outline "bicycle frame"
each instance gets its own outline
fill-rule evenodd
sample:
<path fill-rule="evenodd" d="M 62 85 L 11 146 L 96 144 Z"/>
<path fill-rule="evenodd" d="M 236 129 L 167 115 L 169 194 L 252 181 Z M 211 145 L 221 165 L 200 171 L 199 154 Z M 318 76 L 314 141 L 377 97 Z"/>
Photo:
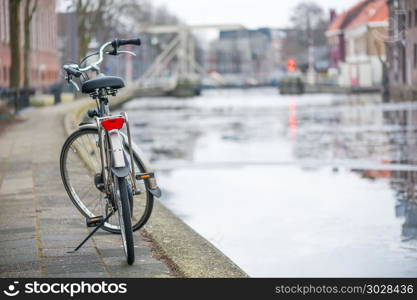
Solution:
<path fill-rule="evenodd" d="M 118 177 L 127 177 L 131 171 L 131 176 L 135 176 L 134 171 L 132 143 L 130 132 L 130 128 L 126 112 L 119 115 L 110 115 L 108 104 L 108 99 L 104 96 L 100 96 L 98 101 L 99 117 L 95 117 L 96 125 L 99 131 L 99 138 L 100 154 L 102 169 L 102 177 L 106 192 L 109 193 L 110 177 L 111 172 Z M 106 130 L 103 126 L 102 122 L 108 120 L 115 119 L 122 118 L 126 126 L 127 132 L 130 161 L 127 159 L 124 153 L 124 144 L 123 137 L 121 134 L 120 128 L 110 130 Z M 133 192 L 136 193 L 137 189 L 135 180 L 132 177 Z"/>

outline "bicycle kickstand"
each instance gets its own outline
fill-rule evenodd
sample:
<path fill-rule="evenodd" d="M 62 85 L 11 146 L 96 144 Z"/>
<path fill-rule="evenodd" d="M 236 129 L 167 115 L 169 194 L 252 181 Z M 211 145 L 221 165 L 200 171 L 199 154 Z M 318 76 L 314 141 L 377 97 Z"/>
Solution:
<path fill-rule="evenodd" d="M 101 228 L 105 223 L 114 213 L 113 211 L 103 219 L 102 222 L 97 225 L 88 235 L 74 250 L 68 251 L 66 252 L 69 253 L 74 253 L 80 249 L 97 231 L 97 230 Z M 88 221 L 87 222 L 88 224 Z"/>

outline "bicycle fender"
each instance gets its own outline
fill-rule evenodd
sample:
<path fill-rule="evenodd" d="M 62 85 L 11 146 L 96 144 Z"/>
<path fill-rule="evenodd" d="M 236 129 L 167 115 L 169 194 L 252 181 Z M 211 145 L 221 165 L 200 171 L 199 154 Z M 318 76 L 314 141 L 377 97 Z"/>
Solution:
<path fill-rule="evenodd" d="M 130 164 L 128 159 L 126 153 L 123 152 L 124 159 L 125 163 L 125 166 L 123 167 L 112 167 L 111 169 L 113 174 L 118 177 L 121 178 L 128 176 L 130 171 Z"/>
<path fill-rule="evenodd" d="M 144 168 L 144 172 L 150 173 L 154 171 L 151 168 L 149 163 L 145 157 L 141 149 L 134 143 L 132 143 L 132 149 L 135 156 L 141 163 Z M 148 184 L 146 186 L 147 190 L 153 195 L 158 198 L 161 197 L 161 191 L 159 187 L 155 178 L 156 177 L 151 177 L 153 178 L 147 179 Z M 123 138 L 123 140 L 126 146 L 129 147 L 128 140 L 128 139 L 125 133 L 121 132 L 120 133 L 120 134 Z"/>
<path fill-rule="evenodd" d="M 111 169 L 113 174 L 118 177 L 121 178 L 123 178 L 129 175 L 130 168 L 127 166 L 123 167 L 112 167 Z"/>
<path fill-rule="evenodd" d="M 97 127 L 96 123 L 86 122 L 81 122 L 79 125 L 79 129 L 97 129 Z"/>
<path fill-rule="evenodd" d="M 108 132 L 109 142 L 110 140 L 111 151 L 113 159 L 113 167 L 118 168 L 120 168 L 125 167 L 126 163 L 125 162 L 124 153 L 124 149 L 122 139 L 118 130 L 111 130 Z"/>
<path fill-rule="evenodd" d="M 160 198 L 162 194 L 162 193 L 159 187 L 153 188 L 147 187 L 147 190 L 154 196 L 158 198 Z"/>

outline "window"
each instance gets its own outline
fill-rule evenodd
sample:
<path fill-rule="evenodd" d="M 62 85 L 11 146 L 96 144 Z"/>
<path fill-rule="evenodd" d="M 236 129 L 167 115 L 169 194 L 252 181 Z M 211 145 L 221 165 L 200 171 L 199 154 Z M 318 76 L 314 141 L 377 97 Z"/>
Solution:
<path fill-rule="evenodd" d="M 417 68 L 417 44 L 414 44 L 414 68 Z"/>
<path fill-rule="evenodd" d="M 4 1 L 0 1 L 0 41 L 1 41 L 5 40 L 5 36 L 4 32 L 5 28 L 5 24 L 2 24 L 5 22 L 5 18 L 3 17 L 4 11 Z"/>
<path fill-rule="evenodd" d="M 399 32 L 405 29 L 406 27 L 406 15 L 404 14 L 398 14 L 398 32 Z"/>
<path fill-rule="evenodd" d="M 9 42 L 9 13 L 8 15 L 9 7 L 9 1 L 5 1 L 4 3 L 5 21 L 5 32 L 4 30 L 5 36 L 5 41 L 8 42 Z"/>
<path fill-rule="evenodd" d="M 417 8 L 414 12 L 414 16 L 415 24 L 414 24 L 416 28 L 417 26 Z"/>
<path fill-rule="evenodd" d="M 408 13 L 408 27 L 411 28 L 412 26 L 412 13 L 410 10 Z"/>

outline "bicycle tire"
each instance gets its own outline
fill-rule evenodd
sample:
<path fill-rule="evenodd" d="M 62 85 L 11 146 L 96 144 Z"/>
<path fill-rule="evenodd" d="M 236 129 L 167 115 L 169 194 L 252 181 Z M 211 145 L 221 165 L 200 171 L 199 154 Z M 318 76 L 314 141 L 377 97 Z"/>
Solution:
<path fill-rule="evenodd" d="M 118 182 L 117 186 L 119 191 L 119 194 L 116 200 L 117 205 L 117 210 L 119 219 L 120 227 L 122 242 L 126 258 L 129 265 L 133 264 L 135 260 L 134 245 L 133 234 L 131 222 L 131 217 L 129 201 L 128 196 L 128 191 L 127 182 L 125 178 L 119 178 L 117 177 L 113 179 Z"/>
<path fill-rule="evenodd" d="M 95 216 L 91 212 L 81 200 L 77 192 L 71 184 L 69 176 L 68 177 L 67 166 L 68 152 L 73 144 L 80 136 L 89 134 L 98 136 L 98 130 L 93 128 L 81 128 L 69 135 L 62 148 L 60 158 L 60 165 L 61 177 L 65 188 L 70 199 L 74 205 L 80 212 L 86 218 Z M 138 230 L 145 225 L 152 213 L 154 199 L 152 194 L 147 190 L 148 183 L 144 181 L 144 187 L 142 193 L 144 193 L 145 200 L 143 213 L 139 212 L 140 216 L 136 216 L 138 220 L 133 224 L 132 229 L 134 231 Z M 145 172 L 145 169 L 136 153 L 133 153 L 135 166 L 139 172 Z M 105 224 L 102 228 L 107 231 L 113 233 L 120 234 L 120 229 Z M 93 186 L 92 181 L 91 184 Z"/>

